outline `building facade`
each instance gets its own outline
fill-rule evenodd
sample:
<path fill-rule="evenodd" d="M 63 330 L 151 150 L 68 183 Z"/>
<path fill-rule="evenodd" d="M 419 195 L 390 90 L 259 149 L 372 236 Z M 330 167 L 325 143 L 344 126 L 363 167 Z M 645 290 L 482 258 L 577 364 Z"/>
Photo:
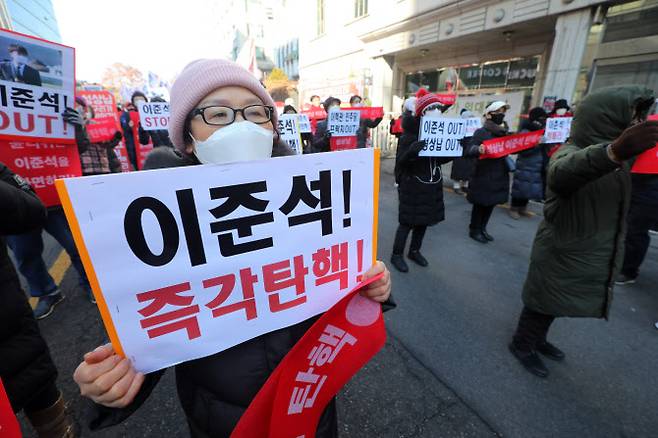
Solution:
<path fill-rule="evenodd" d="M 61 37 L 51 0 L 0 0 L 0 24 L 5 28 L 47 40 L 61 43 Z"/>
<path fill-rule="evenodd" d="M 556 98 L 577 99 L 589 90 L 611 83 L 638 82 L 658 88 L 656 81 L 658 54 L 657 0 L 610 2 L 591 0 L 384 0 L 373 2 L 363 0 L 317 1 L 306 3 L 308 9 L 301 15 L 309 18 L 301 29 L 299 49 L 300 95 L 305 100 L 315 93 L 323 97 L 333 94 L 345 100 L 350 94 L 361 94 L 375 104 L 397 112 L 405 98 L 423 87 L 435 92 L 458 93 L 458 101 L 477 111 L 496 96 L 515 101 L 518 113 Z"/>

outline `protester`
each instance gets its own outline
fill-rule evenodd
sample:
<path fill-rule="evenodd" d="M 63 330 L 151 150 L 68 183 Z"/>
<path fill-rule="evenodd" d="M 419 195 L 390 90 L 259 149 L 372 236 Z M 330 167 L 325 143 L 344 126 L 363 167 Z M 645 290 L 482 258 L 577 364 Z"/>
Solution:
<path fill-rule="evenodd" d="M 476 162 L 476 158 L 468 155 L 468 151 L 472 140 L 472 136 L 465 136 L 460 142 L 462 149 L 462 157 L 455 158 L 452 164 L 451 175 L 451 179 L 453 182 L 453 189 L 456 194 L 464 194 L 468 188 L 468 182 L 472 175 L 473 174 Z M 475 117 L 475 114 L 463 107 L 459 114 L 462 119 L 467 119 Z"/>
<path fill-rule="evenodd" d="M 161 147 L 168 147 L 173 148 L 169 135 L 166 129 L 156 130 L 146 130 L 142 127 L 140 122 L 138 129 L 139 143 L 145 145 L 151 143 L 154 148 Z M 166 101 L 160 97 L 154 97 L 150 102 L 159 103 L 165 103 Z"/>
<path fill-rule="evenodd" d="M 124 104 L 124 112 L 121 114 L 120 121 L 124 137 L 124 141 L 129 162 L 134 170 L 139 170 L 137 155 L 138 157 L 137 140 L 135 137 L 134 123 L 131 117 L 131 112 L 137 112 L 136 101 L 146 100 L 146 97 L 142 92 L 136 91 L 131 98 L 131 102 Z"/>
<path fill-rule="evenodd" d="M 317 107 L 319 108 L 321 104 L 321 100 L 320 96 L 316 95 L 312 95 L 310 99 L 311 104 L 313 107 Z"/>
<path fill-rule="evenodd" d="M 516 160 L 516 169 L 513 180 L 512 189 L 511 205 L 509 213 L 513 219 L 518 220 L 521 216 L 528 217 L 532 215 L 527 211 L 529 200 L 540 201 L 544 199 L 544 170 L 545 144 L 540 143 L 532 148 L 520 152 Z M 539 107 L 530 109 L 528 118 L 523 120 L 520 128 L 520 132 L 525 132 L 538 131 L 545 128 L 547 114 L 543 108 Z"/>
<path fill-rule="evenodd" d="M 436 94 L 424 93 L 416 101 L 414 115 L 406 115 L 403 121 L 404 133 L 400 139 L 396 155 L 395 178 L 398 183 L 399 205 L 398 216 L 399 224 L 396 234 L 391 259 L 392 265 L 399 271 L 405 273 L 409 270 L 403 255 L 409 233 L 413 233 L 407 258 L 424 267 L 428 266 L 428 262 L 420 251 L 427 227 L 443 221 L 445 217 L 444 209 L 441 165 L 452 160 L 452 158 L 434 157 L 420 157 L 419 153 L 425 146 L 425 140 L 418 140 L 421 117 L 430 114 L 439 115 L 449 107 L 444 105 Z"/>
<path fill-rule="evenodd" d="M 46 343 L 42 337 L 37 323 L 8 254 L 5 244 L 0 237 L 0 295 L 2 303 L 0 307 L 0 376 L 12 408 L 15 413 L 23 411 L 40 438 L 72 438 L 77 436 L 77 431 L 67 412 L 63 397 L 56 384 L 57 370 L 52 360 Z M 11 172 L 4 164 L 0 163 L 0 236 L 19 233 L 39 232 L 46 223 L 46 210 L 25 180 Z"/>
<path fill-rule="evenodd" d="M 113 149 L 118 145 L 122 138 L 121 132 L 116 131 L 112 140 L 104 142 L 92 143 L 89 139 L 86 129 L 86 126 L 90 119 L 87 116 L 87 110 L 91 108 L 83 97 L 78 96 L 76 99 L 76 109 L 68 108 L 62 115 L 65 122 L 70 124 L 75 127 L 76 142 L 80 149 L 85 151 L 80 152 L 80 160 L 83 175 L 91 175 L 106 174 L 111 172 L 108 155 L 108 151 Z"/>
<path fill-rule="evenodd" d="M 330 146 L 331 132 L 327 129 L 328 125 L 327 119 L 318 122 L 317 124 L 315 133 L 313 138 L 312 149 L 312 153 L 326 152 L 330 152 Z M 337 98 L 329 96 L 324 102 L 323 107 L 328 114 L 331 111 L 336 111 L 340 110 L 341 101 Z"/>
<path fill-rule="evenodd" d="M 581 317 L 608 318 L 613 292 L 613 284 L 622 262 L 626 215 L 631 195 L 630 163 L 635 156 L 653 147 L 658 141 L 658 122 L 645 122 L 647 113 L 655 98 L 653 91 L 637 86 L 604 87 L 587 96 L 581 103 L 571 128 L 571 139 L 551 159 L 548 175 L 547 196 L 544 211 L 544 218 L 536 234 L 523 293 L 523 307 L 515 334 L 509 346 L 511 352 L 529 372 L 541 377 L 548 376 L 548 370 L 537 353 L 558 361 L 563 360 L 566 354 L 547 341 L 546 335 L 556 317 Z"/>
<path fill-rule="evenodd" d="M 572 117 L 573 115 L 566 99 L 557 99 L 552 111 L 549 116 L 550 118 L 557 117 Z"/>
<path fill-rule="evenodd" d="M 361 117 L 359 121 L 359 127 L 357 131 L 357 148 L 363 148 L 367 146 L 370 138 L 370 134 L 368 129 L 375 128 L 379 125 L 383 118 L 379 117 L 375 119 L 369 119 Z M 353 95 L 350 99 L 350 107 L 362 107 L 363 105 L 361 97 L 357 95 Z"/>
<path fill-rule="evenodd" d="M 192 62 L 180 74 L 172 86 L 169 133 L 176 150 L 162 148 L 152 151 L 146 161 L 146 168 L 154 168 L 254 160 L 293 153 L 276 137 L 277 116 L 272 98 L 251 73 L 234 63 L 222 60 L 204 59 Z M 220 353 L 176 365 L 176 376 L 178 394 L 193 437 L 228 437 L 246 408 L 277 365 L 316 319 L 312 318 L 296 325 L 259 336 Z M 92 429 L 110 426 L 127 418 L 143 403 L 163 374 L 163 370 L 144 376 L 134 371 L 129 360 L 118 357 L 109 346 L 102 346 L 86 355 L 73 376 L 82 393 L 96 402 L 97 416 L 91 423 Z M 387 301 L 390 294 L 390 275 L 382 263 L 378 262 L 363 277 L 368 278 L 383 272 L 384 278 L 372 284 L 362 294 L 379 302 Z M 328 405 L 318 424 L 316 437 L 335 437 L 337 433 L 335 401 Z"/>
<path fill-rule="evenodd" d="M 79 285 L 90 302 L 96 303 L 70 230 L 61 206 L 57 205 L 49 208 L 47 219 L 42 229 L 30 231 L 22 234 L 7 236 L 7 244 L 12 250 L 19 272 L 24 276 L 28 283 L 30 295 L 38 300 L 34 313 L 35 319 L 42 319 L 52 314 L 56 306 L 63 301 L 65 297 L 61 292 L 48 270 L 42 256 L 44 248 L 42 231 L 47 231 L 66 251 L 79 276 Z M 85 122 L 81 113 L 87 113 L 86 102 L 78 96 L 75 100 L 81 112 L 69 108 L 62 114 L 65 121 L 74 124 L 78 150 L 80 157 L 87 156 L 90 146 L 84 126 Z M 105 159 L 109 166 L 107 151 L 104 151 Z"/>
<path fill-rule="evenodd" d="M 625 253 L 621 273 L 616 280 L 616 285 L 634 284 L 640 272 L 639 268 L 643 262 L 649 247 L 651 239 L 648 231 L 653 227 L 658 226 L 658 175 L 633 173 L 631 177 L 632 181 L 632 191 L 630 208 L 627 219 L 627 231 L 625 243 Z"/>
<path fill-rule="evenodd" d="M 311 149 L 313 140 L 313 134 L 310 132 L 301 132 L 300 134 L 302 145 L 303 153 L 306 154 L 311 153 Z M 298 113 L 294 106 L 290 105 L 285 105 L 284 107 L 283 114 L 298 114 Z"/>
<path fill-rule="evenodd" d="M 477 160 L 473 174 L 469 182 L 469 188 L 467 198 L 473 205 L 471 216 L 469 237 L 481 243 L 488 243 L 495 239 L 487 232 L 487 226 L 495 206 L 507 202 L 509 194 L 509 174 L 510 170 L 509 157 Z M 474 133 L 467 155 L 476 158 L 485 152 L 482 142 L 498 137 L 509 135 L 508 126 L 504 120 L 505 114 L 509 107 L 504 101 L 494 101 L 485 110 L 485 121 L 483 126 Z"/>

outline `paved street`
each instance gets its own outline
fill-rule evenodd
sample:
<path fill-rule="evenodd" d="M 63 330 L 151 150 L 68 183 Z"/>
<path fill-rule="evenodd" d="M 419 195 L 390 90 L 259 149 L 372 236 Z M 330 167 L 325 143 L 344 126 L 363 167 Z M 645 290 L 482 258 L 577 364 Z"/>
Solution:
<path fill-rule="evenodd" d="M 545 381 L 525 372 L 506 348 L 521 308 L 520 296 L 533 237 L 541 216 L 519 221 L 511 220 L 502 207 L 495 210 L 489 230 L 497 239 L 486 247 L 467 238 L 470 204 L 462 197 L 446 191 L 446 221 L 428 230 L 423 251 L 431 263 L 429 269 L 412 265 L 409 274 L 394 273 L 394 295 L 399 307 L 386 315 L 390 339 L 384 349 L 339 395 L 341 437 L 580 437 L 654 437 L 658 435 L 658 333 L 653 324 L 658 318 L 658 241 L 655 237 L 638 284 L 617 288 L 610 321 L 559 319 L 554 325 L 549 338 L 568 354 L 565 363 L 547 363 L 552 374 Z M 78 288 L 75 272 L 69 268 L 60 285 L 68 299 L 41 326 L 61 375 L 59 381 L 80 420 L 84 423 L 85 403 L 78 397 L 71 376 L 83 353 L 104 342 L 104 332 L 95 307 L 87 302 Z M 135 415 L 118 427 L 92 434 L 85 430 L 85 437 L 143 437 L 188 436 L 175 393 L 173 372 L 169 372 L 146 403 Z M 380 258 L 388 260 L 397 222 L 397 196 L 393 185 L 392 160 L 383 160 L 381 185 L 379 241 Z M 56 259 L 57 252 L 51 241 L 46 252 L 50 264 Z"/>

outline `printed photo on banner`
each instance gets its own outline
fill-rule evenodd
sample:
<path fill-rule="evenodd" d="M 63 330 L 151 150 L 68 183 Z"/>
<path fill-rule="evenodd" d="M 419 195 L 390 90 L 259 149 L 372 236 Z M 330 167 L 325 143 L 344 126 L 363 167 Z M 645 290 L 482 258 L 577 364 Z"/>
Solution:
<path fill-rule="evenodd" d="M 15 139 L 20 138 L 25 139 L 29 138 L 50 141 L 55 140 L 72 143 L 74 139 L 74 131 L 71 126 L 62 121 L 61 114 L 67 106 L 73 107 L 75 82 L 74 49 L 55 43 L 0 29 L 0 137 Z"/>
<path fill-rule="evenodd" d="M 327 129 L 331 132 L 332 137 L 337 137 L 356 136 L 359 127 L 360 117 L 360 111 L 356 110 L 336 110 L 328 112 L 328 125 Z"/>
<path fill-rule="evenodd" d="M 565 143 L 569 137 L 572 120 L 572 117 L 557 117 L 553 118 L 548 118 L 546 122 L 544 143 Z"/>
<path fill-rule="evenodd" d="M 425 140 L 425 145 L 418 156 L 429 156 L 456 157 L 462 155 L 462 148 L 460 140 L 465 136 L 466 129 L 466 120 L 462 119 L 430 116 L 421 117 L 419 140 Z"/>
<path fill-rule="evenodd" d="M 58 180 L 58 190 L 110 338 L 116 351 L 125 353 L 139 371 L 148 372 L 224 350 L 262 334 L 301 322 L 332 307 L 360 282 L 361 276 L 373 263 L 376 252 L 376 231 L 378 151 L 373 148 L 329 154 L 282 157 L 257 162 L 196 166 Z"/>
<path fill-rule="evenodd" d="M 277 129 L 279 133 L 281 140 L 285 141 L 296 154 L 300 155 L 303 153 L 303 149 L 301 140 L 301 136 L 298 122 L 299 118 L 299 114 L 283 114 L 279 116 Z"/>
<path fill-rule="evenodd" d="M 138 103 L 138 110 L 142 129 L 149 131 L 156 130 L 164 130 L 168 129 L 169 121 L 169 103 L 165 102 L 146 102 L 142 101 Z"/>

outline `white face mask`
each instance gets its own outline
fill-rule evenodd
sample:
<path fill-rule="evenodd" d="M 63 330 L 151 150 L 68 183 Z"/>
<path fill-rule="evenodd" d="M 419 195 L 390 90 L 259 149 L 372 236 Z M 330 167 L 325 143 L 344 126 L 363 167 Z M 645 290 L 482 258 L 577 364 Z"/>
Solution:
<path fill-rule="evenodd" d="M 555 110 L 556 114 L 561 116 L 566 114 L 567 110 L 566 108 L 560 108 Z"/>
<path fill-rule="evenodd" d="M 434 117 L 438 117 L 442 115 L 442 113 L 440 109 L 436 108 L 434 108 L 424 113 L 424 116 Z"/>
<path fill-rule="evenodd" d="M 271 157 L 273 145 L 273 132 L 249 121 L 242 121 L 233 123 L 216 131 L 204 141 L 198 141 L 192 137 L 195 145 L 195 155 L 202 164 L 218 164 L 234 162 L 260 160 Z"/>

